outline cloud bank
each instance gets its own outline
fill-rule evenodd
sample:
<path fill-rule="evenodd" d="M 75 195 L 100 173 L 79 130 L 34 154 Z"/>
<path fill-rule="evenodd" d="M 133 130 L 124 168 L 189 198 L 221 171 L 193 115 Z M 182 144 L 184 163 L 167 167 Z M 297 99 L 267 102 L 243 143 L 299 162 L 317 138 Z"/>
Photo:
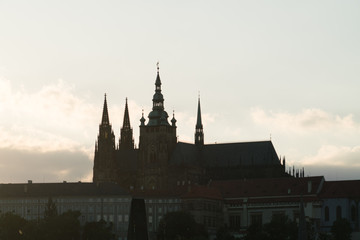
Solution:
<path fill-rule="evenodd" d="M 292 148 L 304 146 L 304 142 L 308 146 L 312 146 L 312 149 L 308 149 L 298 155 L 298 159 L 288 162 L 291 164 L 305 166 L 308 174 L 315 175 L 325 175 L 326 178 L 331 180 L 342 179 L 358 179 L 360 170 L 360 147 L 358 139 L 360 132 L 360 123 L 355 121 L 352 114 L 341 116 L 329 113 L 319 109 L 305 109 L 298 113 L 278 112 L 266 111 L 260 108 L 254 108 L 251 112 L 251 117 L 256 125 L 268 128 L 285 138 L 294 144 L 286 143 Z"/>

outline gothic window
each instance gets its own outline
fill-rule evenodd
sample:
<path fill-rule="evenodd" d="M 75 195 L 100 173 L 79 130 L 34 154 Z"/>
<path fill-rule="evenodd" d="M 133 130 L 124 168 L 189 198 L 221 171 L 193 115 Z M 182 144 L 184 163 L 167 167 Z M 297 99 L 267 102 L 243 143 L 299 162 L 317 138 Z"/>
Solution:
<path fill-rule="evenodd" d="M 329 208 L 327 205 L 325 208 L 325 221 L 329 221 Z"/>
<path fill-rule="evenodd" d="M 351 221 L 355 222 L 356 218 L 356 209 L 354 205 L 352 205 L 351 210 Z"/>
<path fill-rule="evenodd" d="M 336 219 L 341 219 L 342 217 L 342 210 L 340 206 L 337 206 L 336 209 Z"/>

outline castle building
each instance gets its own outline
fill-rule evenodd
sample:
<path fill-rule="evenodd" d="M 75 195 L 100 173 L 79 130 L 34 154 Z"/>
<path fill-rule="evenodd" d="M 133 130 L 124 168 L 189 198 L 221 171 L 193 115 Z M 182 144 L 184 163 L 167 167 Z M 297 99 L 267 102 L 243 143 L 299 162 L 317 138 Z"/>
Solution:
<path fill-rule="evenodd" d="M 200 97 L 198 101 L 197 121 L 195 127 L 194 144 L 178 142 L 176 131 L 177 127 L 174 113 L 169 123 L 169 116 L 164 107 L 164 97 L 162 93 L 159 67 L 157 67 L 157 74 L 155 82 L 155 92 L 152 99 L 152 110 L 148 115 L 148 120 L 146 120 L 143 112 L 140 122 L 139 148 L 135 148 L 133 133 L 130 123 L 128 104 L 126 99 L 123 125 L 120 132 L 119 144 L 115 147 L 115 138 L 109 118 L 106 95 L 104 101 L 102 119 L 99 129 L 98 139 L 95 145 L 95 152 L 93 174 L 93 182 L 115 182 L 128 189 L 170 189 L 175 186 L 193 183 L 206 183 L 210 180 L 226 180 L 233 179 L 254 178 L 289 177 L 285 170 L 285 159 L 282 164 L 271 141 L 247 142 L 242 142 L 222 144 L 204 144 L 204 133 L 201 115 Z"/>

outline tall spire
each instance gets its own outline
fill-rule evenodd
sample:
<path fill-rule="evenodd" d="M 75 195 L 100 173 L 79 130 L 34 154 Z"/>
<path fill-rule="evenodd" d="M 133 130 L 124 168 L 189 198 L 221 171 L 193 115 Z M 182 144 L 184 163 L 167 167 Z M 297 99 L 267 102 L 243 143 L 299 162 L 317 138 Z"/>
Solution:
<path fill-rule="evenodd" d="M 126 99 L 124 115 L 123 125 L 121 129 L 120 135 L 119 145 L 120 149 L 134 149 L 133 131 L 130 125 L 129 113 L 128 108 L 127 97 Z"/>
<path fill-rule="evenodd" d="M 109 119 L 108 110 L 107 103 L 106 94 L 105 92 L 104 99 L 103 111 L 101 124 L 104 125 L 108 125 L 109 123 Z"/>
<path fill-rule="evenodd" d="M 168 121 L 168 115 L 166 111 L 164 111 L 164 100 L 163 96 L 161 92 L 161 82 L 159 74 L 159 63 L 157 63 L 157 75 L 155 83 L 155 93 L 152 100 L 153 101 L 153 105 L 152 110 L 149 114 L 149 121 L 147 125 L 148 126 L 158 126 L 163 125 L 170 126 L 169 122 Z"/>
<path fill-rule="evenodd" d="M 200 98 L 200 96 L 199 95 L 198 102 L 197 120 L 195 134 L 195 144 L 198 145 L 204 145 L 204 139 L 203 128 L 201 116 Z"/>
<path fill-rule="evenodd" d="M 124 111 L 123 127 L 124 129 L 128 129 L 132 128 L 130 126 L 130 122 L 128 108 L 128 104 L 127 100 L 128 100 L 126 97 L 125 112 Z"/>

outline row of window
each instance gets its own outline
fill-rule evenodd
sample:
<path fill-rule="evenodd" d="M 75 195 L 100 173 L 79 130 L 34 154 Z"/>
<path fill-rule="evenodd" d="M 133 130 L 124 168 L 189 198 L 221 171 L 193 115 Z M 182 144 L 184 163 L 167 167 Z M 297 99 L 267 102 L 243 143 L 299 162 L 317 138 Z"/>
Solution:
<path fill-rule="evenodd" d="M 356 207 L 353 205 L 352 204 L 350 213 L 351 221 L 355 222 L 356 220 Z M 336 219 L 341 219 L 342 217 L 342 210 L 341 206 L 338 205 L 336 208 L 336 213 L 335 211 L 336 216 Z M 326 206 L 324 210 L 325 210 L 324 213 L 325 217 L 325 221 L 329 221 L 330 219 L 330 210 L 328 206 Z"/>

